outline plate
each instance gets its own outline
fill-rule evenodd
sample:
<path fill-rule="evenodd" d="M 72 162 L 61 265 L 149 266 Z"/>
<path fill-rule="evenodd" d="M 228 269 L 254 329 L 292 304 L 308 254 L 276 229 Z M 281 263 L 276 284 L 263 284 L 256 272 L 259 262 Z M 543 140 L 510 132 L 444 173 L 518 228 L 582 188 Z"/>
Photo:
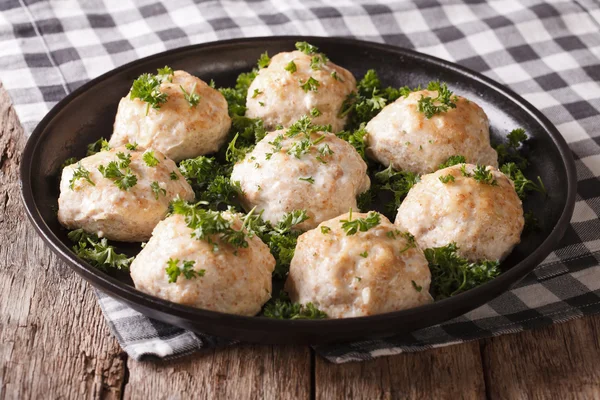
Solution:
<path fill-rule="evenodd" d="M 89 82 L 73 92 L 55 106 L 33 131 L 24 151 L 21 168 L 22 194 L 28 215 L 37 231 L 50 248 L 75 271 L 97 288 L 127 303 L 135 309 L 153 318 L 194 331 L 250 342 L 275 343 L 317 344 L 382 337 L 408 332 L 443 322 L 472 310 L 498 296 L 526 275 L 554 249 L 568 226 L 575 202 L 576 180 L 574 162 L 568 146 L 556 128 L 534 107 L 509 89 L 481 75 L 452 63 L 402 48 L 350 39 L 311 37 L 271 37 L 229 40 L 178 48 L 138 60 L 115 69 Z M 492 142 L 502 142 L 510 130 L 519 127 L 525 128 L 530 137 L 527 150 L 531 165 L 526 172 L 530 176 L 541 176 L 548 192 L 548 197 L 539 194 L 528 196 L 524 209 L 534 209 L 541 223 L 540 231 L 523 236 L 522 241 L 502 264 L 503 273 L 492 281 L 454 297 L 408 310 L 366 317 L 333 320 L 274 320 L 261 317 L 245 317 L 198 309 L 169 302 L 136 290 L 127 276 L 109 276 L 77 258 L 70 250 L 71 245 L 56 216 L 61 163 L 68 157 L 84 157 L 87 144 L 100 138 L 110 136 L 119 100 L 126 95 L 134 79 L 140 75 L 166 65 L 186 71 L 206 81 L 214 79 L 218 87 L 233 85 L 238 74 L 254 67 L 259 56 L 265 51 L 272 55 L 282 51 L 291 51 L 296 41 L 307 41 L 317 46 L 334 62 L 348 69 L 359 78 L 369 69 L 376 69 L 384 86 L 416 86 L 434 80 L 445 81 L 455 93 L 473 100 L 483 108 L 490 118 Z M 129 245 L 118 248 L 133 255 L 140 247 Z"/>

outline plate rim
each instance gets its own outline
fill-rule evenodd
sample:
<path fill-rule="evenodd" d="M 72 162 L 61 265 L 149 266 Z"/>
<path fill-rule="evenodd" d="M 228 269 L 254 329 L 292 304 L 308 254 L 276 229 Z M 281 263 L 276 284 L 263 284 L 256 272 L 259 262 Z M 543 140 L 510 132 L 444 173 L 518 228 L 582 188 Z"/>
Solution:
<path fill-rule="evenodd" d="M 399 46 L 350 38 L 319 36 L 282 35 L 278 36 L 262 36 L 213 41 L 174 48 L 135 60 L 113 69 L 91 80 L 67 95 L 54 106 L 37 125 L 29 137 L 22 153 L 20 172 L 21 197 L 28 217 L 37 232 L 45 243 L 68 266 L 98 289 L 129 303 L 188 320 L 200 318 L 218 320 L 221 324 L 225 321 L 242 329 L 252 330 L 258 322 L 264 330 L 282 331 L 290 327 L 300 327 L 304 330 L 336 328 L 342 328 L 347 325 L 359 329 L 375 323 L 389 322 L 413 315 L 424 314 L 435 308 L 456 306 L 477 299 L 494 287 L 504 285 L 513 286 L 529 273 L 552 251 L 567 229 L 575 206 L 577 181 L 575 162 L 567 142 L 550 120 L 529 102 L 509 88 L 479 73 L 455 63 Z M 410 309 L 369 316 L 335 319 L 311 320 L 282 320 L 253 316 L 243 316 L 202 309 L 178 304 L 145 293 L 95 268 L 79 258 L 52 232 L 39 212 L 33 194 L 31 174 L 32 157 L 44 136 L 44 129 L 53 118 L 74 99 L 98 83 L 128 69 L 159 58 L 185 52 L 238 44 L 249 44 L 267 41 L 324 41 L 333 44 L 341 42 L 352 46 L 373 48 L 423 61 L 455 72 L 494 90 L 524 110 L 541 125 L 553 141 L 559 153 L 567 175 L 567 200 L 559 218 L 549 234 L 537 248 L 522 260 L 493 280 L 455 296 Z"/>

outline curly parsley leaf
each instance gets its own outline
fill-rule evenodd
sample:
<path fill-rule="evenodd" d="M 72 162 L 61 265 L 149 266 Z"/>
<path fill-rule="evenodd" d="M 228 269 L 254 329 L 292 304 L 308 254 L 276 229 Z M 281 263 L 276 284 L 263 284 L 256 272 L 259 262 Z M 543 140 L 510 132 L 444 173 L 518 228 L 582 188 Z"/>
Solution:
<path fill-rule="evenodd" d="M 294 61 L 292 59 L 284 68 L 284 69 L 292 74 L 296 72 L 297 71 L 297 67 Z"/>
<path fill-rule="evenodd" d="M 147 103 L 146 111 L 146 115 L 148 115 L 150 107 L 157 110 L 167 101 L 168 95 L 160 91 L 160 86 L 163 80 L 156 76 L 147 73 L 141 75 L 134 81 L 130 91 L 130 99 L 139 99 L 142 101 Z"/>
<path fill-rule="evenodd" d="M 170 258 L 167 262 L 167 266 L 165 269 L 167 275 L 169 279 L 168 280 L 169 283 L 176 283 L 179 276 L 182 275 L 187 279 L 192 279 L 197 277 L 201 277 L 205 275 L 205 269 L 196 270 L 193 268 L 196 261 L 188 261 L 184 260 L 181 267 L 178 265 L 180 260 Z"/>
<path fill-rule="evenodd" d="M 174 75 L 174 72 L 172 68 L 168 66 L 163 67 L 165 68 L 158 68 L 156 77 L 159 81 L 163 82 L 163 81 L 167 80 L 172 83 L 172 79 Z"/>
<path fill-rule="evenodd" d="M 123 190 L 127 190 L 136 185 L 137 183 L 137 176 L 133 174 L 132 170 L 128 166 L 129 164 L 126 158 L 120 161 L 121 162 L 113 161 L 109 162 L 107 166 L 101 165 L 97 168 L 105 178 L 112 180 L 119 189 Z M 124 172 L 122 172 L 120 168 L 124 168 Z"/>
<path fill-rule="evenodd" d="M 108 244 L 107 238 L 99 239 L 97 235 L 88 233 L 81 229 L 77 229 L 68 233 L 68 238 L 75 243 L 72 249 L 78 257 L 88 262 L 93 266 L 104 271 L 109 271 L 114 269 L 128 271 L 133 258 L 116 252 L 114 247 Z"/>
<path fill-rule="evenodd" d="M 430 291 L 436 300 L 447 298 L 481 285 L 499 276 L 501 272 L 498 261 L 494 261 L 486 260 L 478 262 L 470 262 L 466 259 L 459 256 L 457 252 L 458 248 L 454 242 L 446 246 L 425 249 L 424 254 L 428 261 L 432 277 Z"/>
<path fill-rule="evenodd" d="M 450 156 L 446 161 L 438 166 L 438 170 L 459 164 L 465 164 L 466 160 L 464 156 L 460 155 L 453 155 L 455 156 Z"/>
<path fill-rule="evenodd" d="M 380 224 L 380 214 L 372 211 L 368 213 L 366 217 L 362 218 L 352 219 L 352 209 L 349 213 L 348 219 L 340 220 L 342 224 L 342 228 L 345 232 L 347 236 L 353 235 L 360 231 L 361 232 L 365 232 L 374 227 Z"/>
<path fill-rule="evenodd" d="M 87 151 L 86 156 L 90 156 L 102 151 L 106 151 L 110 150 L 110 147 L 108 142 L 105 138 L 101 138 L 96 141 L 87 145 Z"/>
<path fill-rule="evenodd" d="M 238 230 L 234 229 L 231 221 L 220 211 L 209 210 L 202 208 L 202 202 L 192 204 L 178 198 L 171 203 L 172 214 L 176 214 L 183 215 L 187 226 L 193 231 L 191 236 L 199 240 L 204 240 L 211 244 L 216 252 L 219 248 L 219 244 L 213 239 L 217 237 L 223 242 L 237 248 L 248 248 L 248 242 L 246 239 L 248 235 L 245 231 L 245 225 Z"/>
<path fill-rule="evenodd" d="M 95 183 L 91 180 L 89 171 L 82 166 L 81 163 L 78 163 L 78 167 L 74 170 L 72 177 L 69 182 L 69 186 L 71 190 L 74 190 L 74 186 L 75 182 L 79 179 L 83 179 L 89 183 L 90 185 L 95 186 Z"/>
<path fill-rule="evenodd" d="M 265 305 L 263 309 L 262 315 L 268 318 L 279 319 L 297 320 L 298 319 L 322 319 L 327 318 L 326 313 L 322 312 L 313 303 L 308 303 L 304 305 L 297 303 L 292 303 L 287 294 L 282 291 L 278 298 L 270 299 Z"/>
<path fill-rule="evenodd" d="M 374 174 L 374 179 L 377 184 L 376 189 L 393 194 L 393 200 L 388 202 L 386 205 L 386 209 L 390 212 L 397 210 L 411 188 L 420 181 L 420 175 L 407 171 L 395 171 L 391 165 L 389 167 Z"/>
<path fill-rule="evenodd" d="M 510 162 L 501 166 L 501 170 L 507 177 L 513 181 L 515 187 L 515 191 L 522 200 L 526 198 L 528 194 L 533 191 L 541 193 L 546 194 L 546 189 L 540 177 L 537 177 L 539 183 L 535 183 L 534 181 L 530 180 L 524 176 L 523 172 L 519 169 L 515 163 Z"/>
<path fill-rule="evenodd" d="M 78 159 L 75 157 L 69 157 L 71 158 L 67 158 L 61 165 L 61 169 L 63 169 L 67 166 L 74 164 L 78 162 Z"/>
<path fill-rule="evenodd" d="M 162 188 L 157 181 L 153 181 L 151 184 L 151 188 L 154 194 L 156 200 L 158 200 L 160 194 L 162 194 L 164 196 L 166 196 L 166 189 Z"/>
<path fill-rule="evenodd" d="M 453 96 L 453 92 L 449 90 L 446 84 L 438 81 L 428 83 L 427 90 L 437 92 L 437 97 L 433 98 L 428 96 L 421 95 L 421 96 L 418 102 L 418 111 L 424 114 L 427 119 L 431 119 L 434 115 L 446 112 L 450 109 L 456 108 L 457 97 Z"/>
<path fill-rule="evenodd" d="M 147 166 L 151 167 L 155 167 L 159 164 L 159 160 L 156 158 L 153 150 L 147 150 L 143 155 L 142 157 Z"/>
<path fill-rule="evenodd" d="M 366 142 L 367 131 L 364 129 L 364 125 L 361 125 L 358 129 L 353 131 L 345 130 L 340 132 L 336 134 L 336 136 L 346 141 L 353 146 L 362 158 L 366 161 L 366 153 L 365 153 L 367 145 Z"/>
<path fill-rule="evenodd" d="M 447 174 L 449 175 L 440 176 L 439 179 L 442 183 L 446 184 L 455 181 L 455 177 L 451 174 Z"/>
<path fill-rule="evenodd" d="M 312 77 L 308 77 L 310 78 L 305 82 L 304 83 L 302 79 L 299 80 L 300 86 L 305 92 L 312 91 L 317 92 L 320 85 L 320 82 Z"/>
<path fill-rule="evenodd" d="M 238 116 L 243 117 L 246 111 L 246 101 L 249 87 L 257 75 L 258 71 L 259 70 L 255 69 L 250 72 L 240 74 L 236 80 L 236 84 L 234 88 L 219 88 L 219 92 L 224 96 L 228 104 L 228 109 L 230 117 Z"/>
<path fill-rule="evenodd" d="M 184 98 L 188 103 L 189 107 L 192 108 L 197 106 L 200 100 L 200 95 L 196 94 L 195 92 L 196 84 L 195 82 L 190 92 L 188 92 L 184 89 L 182 85 L 180 85 L 180 88 L 184 96 Z"/>
<path fill-rule="evenodd" d="M 499 144 L 493 147 L 498 154 L 498 163 L 501 165 L 511 162 L 515 164 L 520 169 L 524 169 L 527 167 L 528 163 L 527 159 L 520 154 L 520 150 L 528 138 L 524 129 L 520 128 L 516 128 L 507 135 L 508 142 L 505 144 Z"/>
<path fill-rule="evenodd" d="M 260 69 L 265 68 L 269 66 L 271 60 L 268 54 L 268 52 L 264 52 L 266 53 L 262 53 L 257 63 L 259 68 Z"/>
<path fill-rule="evenodd" d="M 308 55 L 316 54 L 318 51 L 318 47 L 312 45 L 307 42 L 303 41 L 304 42 L 296 42 L 295 45 L 296 49 Z"/>

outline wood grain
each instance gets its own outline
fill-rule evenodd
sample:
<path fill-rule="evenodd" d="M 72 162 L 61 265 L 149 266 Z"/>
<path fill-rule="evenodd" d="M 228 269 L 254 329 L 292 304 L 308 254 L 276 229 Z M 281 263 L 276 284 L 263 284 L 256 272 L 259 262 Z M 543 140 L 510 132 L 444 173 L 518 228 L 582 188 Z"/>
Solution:
<path fill-rule="evenodd" d="M 0 399 L 27 398 L 120 398 L 124 372 L 123 357 L 116 342 L 111 336 L 104 322 L 91 288 L 59 261 L 45 246 L 32 229 L 25 215 L 20 197 L 18 174 L 21 151 L 26 141 L 5 89 L 0 84 L 0 291 L 2 298 L 0 306 Z"/>
<path fill-rule="evenodd" d="M 482 354 L 487 386 L 488 397 L 494 399 L 600 399 L 600 316 L 594 316 L 548 327 L 540 330 L 528 331 L 513 335 L 506 335 L 482 341 Z"/>
<path fill-rule="evenodd" d="M 211 351 L 201 355 L 197 355 L 178 361 L 163 363 L 154 363 L 129 361 L 129 380 L 125 388 L 125 399 L 184 399 L 188 398 L 209 399 L 309 399 L 311 388 L 311 355 L 308 347 L 292 346 L 274 346 L 244 345 Z"/>
<path fill-rule="evenodd" d="M 415 353 L 407 353 L 389 357 L 383 357 L 367 362 L 336 365 L 319 358 L 316 359 L 315 379 L 316 387 L 316 399 L 344 399 L 348 398 L 371 399 L 480 399 L 485 397 L 485 388 L 479 346 L 476 342 Z"/>

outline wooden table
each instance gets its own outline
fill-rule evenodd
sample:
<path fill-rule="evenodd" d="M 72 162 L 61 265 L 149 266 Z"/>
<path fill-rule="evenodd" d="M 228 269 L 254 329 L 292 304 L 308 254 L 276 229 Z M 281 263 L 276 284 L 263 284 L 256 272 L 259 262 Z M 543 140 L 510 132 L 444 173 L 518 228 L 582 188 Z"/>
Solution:
<path fill-rule="evenodd" d="M 295 398 L 308 399 L 383 398 L 450 399 L 467 398 L 557 398 L 600 398 L 600 316 L 580 319 L 542 329 L 433 350 L 381 358 L 369 362 L 334 365 L 317 356 L 309 347 L 247 345 L 212 351 L 165 363 L 136 362 L 128 358 L 111 335 L 97 304 L 92 288 L 65 265 L 44 245 L 28 222 L 20 199 L 18 170 L 25 139 L 7 94 L 0 84 L 0 297 L 0 399 L 25 398 L 224 398 Z"/>

